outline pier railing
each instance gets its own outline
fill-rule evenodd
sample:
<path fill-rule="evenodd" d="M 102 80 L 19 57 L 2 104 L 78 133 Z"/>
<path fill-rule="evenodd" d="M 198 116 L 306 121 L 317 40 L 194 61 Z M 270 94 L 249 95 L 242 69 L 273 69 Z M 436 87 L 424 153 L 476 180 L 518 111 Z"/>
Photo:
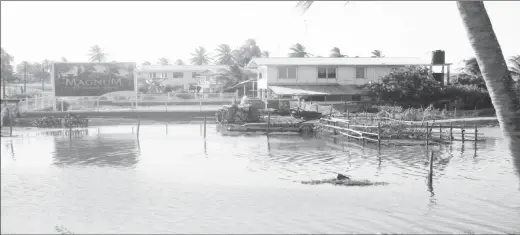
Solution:
<path fill-rule="evenodd" d="M 426 145 L 437 143 L 444 143 L 454 141 L 472 141 L 476 142 L 483 139 L 483 134 L 478 132 L 477 124 L 473 126 L 463 125 L 454 125 L 452 122 L 448 123 L 440 123 L 436 124 L 435 121 L 404 121 L 387 118 L 365 116 L 364 118 L 369 119 L 371 123 L 363 123 L 355 118 L 348 119 L 335 117 L 329 117 L 320 119 L 316 125 L 318 130 L 329 132 L 335 135 L 345 136 L 348 140 L 353 139 L 361 141 L 364 143 L 370 142 L 377 143 L 379 147 L 382 144 L 391 144 L 399 141 L 410 140 L 420 143 L 424 141 Z"/>

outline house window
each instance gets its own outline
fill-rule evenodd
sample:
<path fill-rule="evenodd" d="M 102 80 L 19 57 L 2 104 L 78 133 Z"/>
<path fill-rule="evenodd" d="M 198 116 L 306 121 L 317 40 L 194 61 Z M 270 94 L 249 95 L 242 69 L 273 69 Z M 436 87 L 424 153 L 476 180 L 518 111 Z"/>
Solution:
<path fill-rule="evenodd" d="M 359 95 L 352 95 L 352 101 L 361 101 L 361 96 Z"/>
<path fill-rule="evenodd" d="M 195 78 L 200 77 L 200 74 L 196 72 L 192 72 L 192 78 Z"/>
<path fill-rule="evenodd" d="M 150 74 L 149 72 L 149 77 L 152 78 L 156 78 L 156 73 L 155 72 L 151 72 Z"/>
<path fill-rule="evenodd" d="M 259 73 L 259 78 L 262 79 L 263 77 L 262 78 L 262 73 Z"/>
<path fill-rule="evenodd" d="M 318 78 L 336 78 L 336 68 L 318 68 Z"/>
<path fill-rule="evenodd" d="M 162 72 L 161 74 L 161 78 L 167 78 L 167 72 Z"/>
<path fill-rule="evenodd" d="M 181 72 L 173 72 L 173 78 L 183 78 L 183 73 Z"/>
<path fill-rule="evenodd" d="M 356 78 L 367 78 L 365 77 L 366 73 L 365 75 L 366 68 L 362 67 L 357 67 L 356 70 Z"/>
<path fill-rule="evenodd" d="M 295 67 L 279 67 L 278 70 L 278 78 L 283 79 L 296 79 L 297 77 L 297 68 Z"/>

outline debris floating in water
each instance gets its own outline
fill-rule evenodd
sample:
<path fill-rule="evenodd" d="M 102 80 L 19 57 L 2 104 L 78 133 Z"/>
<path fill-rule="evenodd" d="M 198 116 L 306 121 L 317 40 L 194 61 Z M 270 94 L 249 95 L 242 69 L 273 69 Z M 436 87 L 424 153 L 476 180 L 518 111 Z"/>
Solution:
<path fill-rule="evenodd" d="M 337 179 L 328 179 L 324 180 L 319 180 L 305 181 L 301 181 L 302 184 L 316 185 L 321 184 L 330 184 L 334 185 L 351 186 L 375 186 L 386 185 L 389 183 L 383 182 L 372 182 L 368 180 L 355 180 L 345 179 L 341 180 Z"/>

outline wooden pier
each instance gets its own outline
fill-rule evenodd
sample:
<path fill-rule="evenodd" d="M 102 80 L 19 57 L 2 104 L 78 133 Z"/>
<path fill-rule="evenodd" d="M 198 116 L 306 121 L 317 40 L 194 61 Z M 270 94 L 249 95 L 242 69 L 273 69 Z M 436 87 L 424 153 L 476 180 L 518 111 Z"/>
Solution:
<path fill-rule="evenodd" d="M 360 119 L 352 117 L 348 119 L 344 117 L 329 117 L 320 119 L 316 125 L 316 129 L 322 132 L 326 132 L 345 137 L 347 141 L 354 140 L 360 141 L 364 145 L 368 143 L 373 143 L 379 145 L 418 145 L 422 144 L 429 145 L 443 143 L 449 143 L 455 141 L 472 141 L 476 143 L 484 140 L 483 134 L 478 132 L 477 125 L 470 126 L 468 125 L 455 125 L 452 123 L 440 123 L 436 124 L 435 121 L 413 122 L 396 120 L 388 118 L 381 118 L 373 117 L 364 117 Z"/>

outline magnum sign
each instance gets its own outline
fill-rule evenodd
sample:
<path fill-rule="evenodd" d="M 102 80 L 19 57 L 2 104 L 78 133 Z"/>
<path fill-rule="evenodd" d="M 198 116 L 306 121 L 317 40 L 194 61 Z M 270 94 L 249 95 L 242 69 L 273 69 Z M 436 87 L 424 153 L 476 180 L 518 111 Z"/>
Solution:
<path fill-rule="evenodd" d="M 54 92 L 55 96 L 99 96 L 114 92 L 123 91 L 135 91 L 135 85 L 134 70 L 137 64 L 133 63 L 116 63 L 54 63 L 52 74 L 54 82 Z"/>

